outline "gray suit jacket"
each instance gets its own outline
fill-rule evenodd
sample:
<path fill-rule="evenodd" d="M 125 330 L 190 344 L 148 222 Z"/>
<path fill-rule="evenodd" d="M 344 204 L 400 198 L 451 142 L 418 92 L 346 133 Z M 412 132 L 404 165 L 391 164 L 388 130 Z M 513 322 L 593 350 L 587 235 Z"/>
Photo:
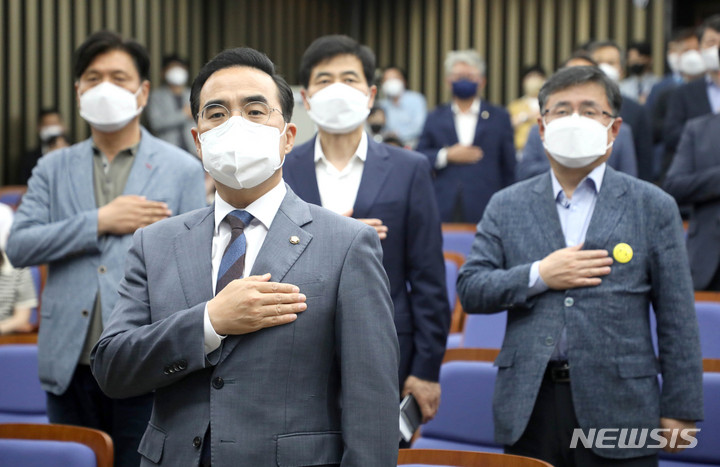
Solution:
<path fill-rule="evenodd" d="M 89 324 L 88 312 L 92 311 L 96 295 L 100 290 L 104 322 L 108 321 L 118 296 L 117 291 L 132 236 L 97 235 L 98 210 L 94 194 L 92 139 L 51 153 L 41 158 L 33 173 L 14 222 L 8 242 L 7 254 L 13 264 L 18 267 L 49 263 L 48 279 L 43 292 L 39 341 L 39 375 L 44 390 L 62 395 L 68 386 L 80 356 Z M 187 153 L 154 137 L 143 128 L 140 144 L 123 193 L 145 195 L 147 199 L 166 202 L 175 215 L 205 206 L 204 173 L 198 160 Z"/>
<path fill-rule="evenodd" d="M 211 423 L 212 465 L 257 466 L 341 465 L 346 466 L 396 466 L 398 439 L 398 347 L 388 280 L 382 266 L 380 242 L 373 228 L 302 201 L 289 188 L 254 264 L 252 274 L 272 273 L 272 280 L 296 284 L 307 297 L 308 308 L 293 323 L 225 339 L 219 349 L 205 357 L 203 329 L 204 308 L 213 295 L 211 280 L 211 246 L 214 224 L 212 207 L 157 223 L 137 232 L 120 289 L 121 298 L 94 352 L 93 370 L 102 389 L 112 397 L 128 397 L 156 390 L 152 417 L 139 449 L 145 465 L 197 465 L 201 451 L 192 444 L 196 437 L 200 440 Z M 291 244 L 290 236 L 299 236 L 299 243 Z"/>
<path fill-rule="evenodd" d="M 148 102 L 146 115 L 151 131 L 159 138 L 195 154 L 194 140 L 190 130 L 195 126 L 195 122 L 186 116 L 182 109 L 177 107 L 177 98 L 167 86 L 163 86 L 151 91 Z M 189 104 L 190 89 L 186 88 L 182 95 L 181 101 L 183 105 Z"/>
<path fill-rule="evenodd" d="M 611 273 L 597 286 L 558 291 L 552 290 L 527 298 L 531 263 L 566 245 L 553 198 L 550 173 L 544 174 L 514 185 L 496 194 L 491 201 L 480 224 L 471 253 L 460 272 L 458 291 L 465 311 L 472 313 L 492 313 L 507 309 L 507 327 L 501 351 L 495 362 L 499 369 L 494 398 L 495 435 L 498 442 L 509 445 L 515 443 L 524 431 L 532 411 L 545 369 L 565 323 L 567 332 L 572 394 L 575 412 L 581 428 L 657 428 L 661 417 L 696 420 L 702 418 L 702 366 L 691 282 L 680 217 L 674 200 L 654 186 L 607 167 L 587 234 L 584 249 L 606 249 L 611 253 L 617 243 L 628 243 L 633 250 L 633 258 L 627 263 L 613 262 Z M 596 454 L 615 458 L 632 457 L 651 454 L 647 448 L 597 450 Z M 648 311 L 651 302 L 656 314 L 659 351 L 659 359 L 654 355 Z M 662 392 L 658 386 L 657 373 L 663 374 Z"/>
<path fill-rule="evenodd" d="M 682 205 L 689 204 L 693 207 L 688 233 L 687 244 L 695 290 L 703 290 L 709 286 L 720 264 L 720 162 L 718 158 L 718 149 L 720 145 L 720 115 L 711 114 L 689 120 L 685 127 L 670 168 L 664 182 L 664 188 Z"/>

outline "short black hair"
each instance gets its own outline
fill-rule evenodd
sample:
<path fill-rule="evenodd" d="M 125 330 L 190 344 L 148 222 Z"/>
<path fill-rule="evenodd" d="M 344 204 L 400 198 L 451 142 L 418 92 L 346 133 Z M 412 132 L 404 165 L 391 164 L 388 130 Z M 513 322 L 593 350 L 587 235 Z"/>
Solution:
<path fill-rule="evenodd" d="M 124 52 L 131 56 L 135 65 L 141 80 L 149 80 L 149 75 L 150 61 L 148 53 L 144 46 L 131 39 L 124 39 L 118 34 L 112 31 L 102 30 L 94 33 L 87 38 L 78 48 L 75 52 L 74 63 L 75 80 L 79 79 L 96 57 L 114 50 L 119 50 Z"/>
<path fill-rule="evenodd" d="M 586 61 L 592 65 L 589 66 L 598 66 L 598 63 L 593 59 L 590 56 L 586 51 L 582 50 L 578 50 L 566 60 L 561 64 L 560 68 L 566 68 L 569 62 L 573 60 L 582 60 Z"/>
<path fill-rule="evenodd" d="M 697 34 L 698 40 L 701 40 L 704 33 L 708 28 L 720 33 L 720 13 L 715 15 L 711 16 L 705 20 L 699 28 Z"/>
<path fill-rule="evenodd" d="M 319 38 L 312 42 L 302 56 L 299 73 L 299 80 L 302 86 L 308 88 L 312 70 L 315 66 L 324 61 L 342 55 L 354 55 L 361 61 L 365 77 L 368 85 L 372 86 L 376 62 L 375 55 L 369 47 L 360 44 L 354 39 L 345 35 L 327 35 Z"/>
<path fill-rule="evenodd" d="M 627 47 L 627 51 L 636 50 L 640 55 L 645 56 L 651 56 L 652 52 L 650 43 L 646 41 L 632 41 Z"/>
<path fill-rule="evenodd" d="M 189 64 L 188 60 L 178 54 L 175 53 L 166 55 L 162 59 L 162 68 L 165 68 L 172 63 L 178 63 L 185 67 L 185 68 L 189 68 Z"/>
<path fill-rule="evenodd" d="M 527 66 L 522 70 L 521 75 L 521 79 L 523 79 L 528 75 L 533 73 L 542 75 L 543 76 L 547 76 L 545 70 L 542 66 L 538 64 L 534 64 L 534 65 Z"/>
<path fill-rule="evenodd" d="M 686 40 L 692 38 L 697 38 L 696 31 L 692 28 L 682 28 L 676 30 L 672 32 L 669 42 L 678 42 Z"/>
<path fill-rule="evenodd" d="M 618 115 L 622 102 L 622 98 L 617 84 L 613 81 L 602 71 L 598 67 L 590 66 L 580 66 L 576 67 L 569 67 L 560 69 L 547 80 L 540 90 L 538 97 L 541 113 L 545 112 L 545 105 L 549 97 L 553 94 L 571 87 L 591 83 L 595 83 L 600 85 L 604 88 L 608 102 L 614 116 Z"/>
<path fill-rule="evenodd" d="M 238 66 L 243 66 L 257 69 L 269 75 L 275 83 L 278 89 L 278 98 L 280 102 L 284 120 L 289 123 L 293 114 L 294 98 L 291 88 L 283 78 L 275 72 L 275 67 L 272 61 L 263 53 L 248 47 L 239 47 L 231 49 L 227 49 L 221 52 L 205 64 L 193 81 L 191 88 L 190 103 L 193 116 L 197 122 L 199 111 L 199 102 L 201 89 L 212 74 L 223 69 Z"/>
<path fill-rule="evenodd" d="M 51 115 L 56 115 L 56 114 L 61 117 L 60 110 L 56 107 L 46 107 L 41 109 L 38 113 L 37 120 L 38 122 L 44 118 L 45 117 Z"/>

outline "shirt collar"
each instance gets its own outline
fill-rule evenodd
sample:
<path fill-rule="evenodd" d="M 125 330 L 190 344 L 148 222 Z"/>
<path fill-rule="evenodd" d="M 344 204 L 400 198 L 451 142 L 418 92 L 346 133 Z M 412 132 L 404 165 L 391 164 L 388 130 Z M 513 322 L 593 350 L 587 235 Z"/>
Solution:
<path fill-rule="evenodd" d="M 127 154 L 129 156 L 135 156 L 139 148 L 140 142 L 137 143 L 118 152 L 118 156 Z M 95 144 L 93 140 L 92 145 L 93 155 L 99 155 L 104 154 Z"/>
<path fill-rule="evenodd" d="M 368 138 L 367 133 L 363 130 L 360 142 L 357 148 L 356 148 L 354 156 L 357 156 L 361 161 L 365 162 L 366 160 L 368 148 Z M 329 163 L 322 149 L 319 135 L 317 135 L 315 140 L 314 157 L 314 162 L 316 163 L 322 159 L 325 163 Z"/>
<path fill-rule="evenodd" d="M 456 115 L 460 114 L 462 115 L 466 115 L 470 114 L 474 115 L 478 115 L 480 111 L 481 106 L 481 102 L 480 98 L 476 98 L 471 105 L 470 109 L 466 112 L 461 112 L 459 108 L 455 102 L 452 102 L 451 106 L 452 112 Z"/>
<path fill-rule="evenodd" d="M 595 190 L 596 195 L 600 191 L 606 168 L 606 163 L 603 163 L 591 171 L 578 185 L 578 188 L 584 184 L 588 183 L 590 187 Z M 551 170 L 551 175 L 553 190 L 553 199 L 557 200 L 559 195 L 563 190 L 553 170 Z"/>
<path fill-rule="evenodd" d="M 254 218 L 251 224 L 258 222 L 262 224 L 268 230 L 287 192 L 287 190 L 284 182 L 280 181 L 276 186 L 246 207 L 244 210 L 250 213 Z M 214 211 L 215 231 L 216 236 L 219 232 L 219 226 L 226 216 L 232 211 L 237 209 L 222 199 L 216 190 L 215 197 L 215 207 Z"/>

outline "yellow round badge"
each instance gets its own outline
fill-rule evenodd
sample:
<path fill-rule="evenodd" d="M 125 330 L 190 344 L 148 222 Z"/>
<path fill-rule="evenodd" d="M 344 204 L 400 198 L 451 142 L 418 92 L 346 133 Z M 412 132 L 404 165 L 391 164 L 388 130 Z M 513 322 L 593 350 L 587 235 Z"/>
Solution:
<path fill-rule="evenodd" d="M 631 247 L 626 243 L 619 243 L 614 247 L 613 251 L 613 255 L 614 259 L 620 263 L 627 263 L 632 259 L 633 255 L 633 251 Z"/>

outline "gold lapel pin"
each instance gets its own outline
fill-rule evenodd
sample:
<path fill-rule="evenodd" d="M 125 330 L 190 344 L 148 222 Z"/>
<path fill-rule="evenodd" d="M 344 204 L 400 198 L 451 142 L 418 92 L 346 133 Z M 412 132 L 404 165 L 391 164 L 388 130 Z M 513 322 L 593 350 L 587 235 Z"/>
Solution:
<path fill-rule="evenodd" d="M 291 244 L 296 245 L 300 242 L 300 240 L 298 236 L 292 235 L 289 240 Z"/>
<path fill-rule="evenodd" d="M 489 113 L 486 109 L 485 111 L 482 111 L 481 116 L 484 119 L 488 119 L 489 117 Z"/>

